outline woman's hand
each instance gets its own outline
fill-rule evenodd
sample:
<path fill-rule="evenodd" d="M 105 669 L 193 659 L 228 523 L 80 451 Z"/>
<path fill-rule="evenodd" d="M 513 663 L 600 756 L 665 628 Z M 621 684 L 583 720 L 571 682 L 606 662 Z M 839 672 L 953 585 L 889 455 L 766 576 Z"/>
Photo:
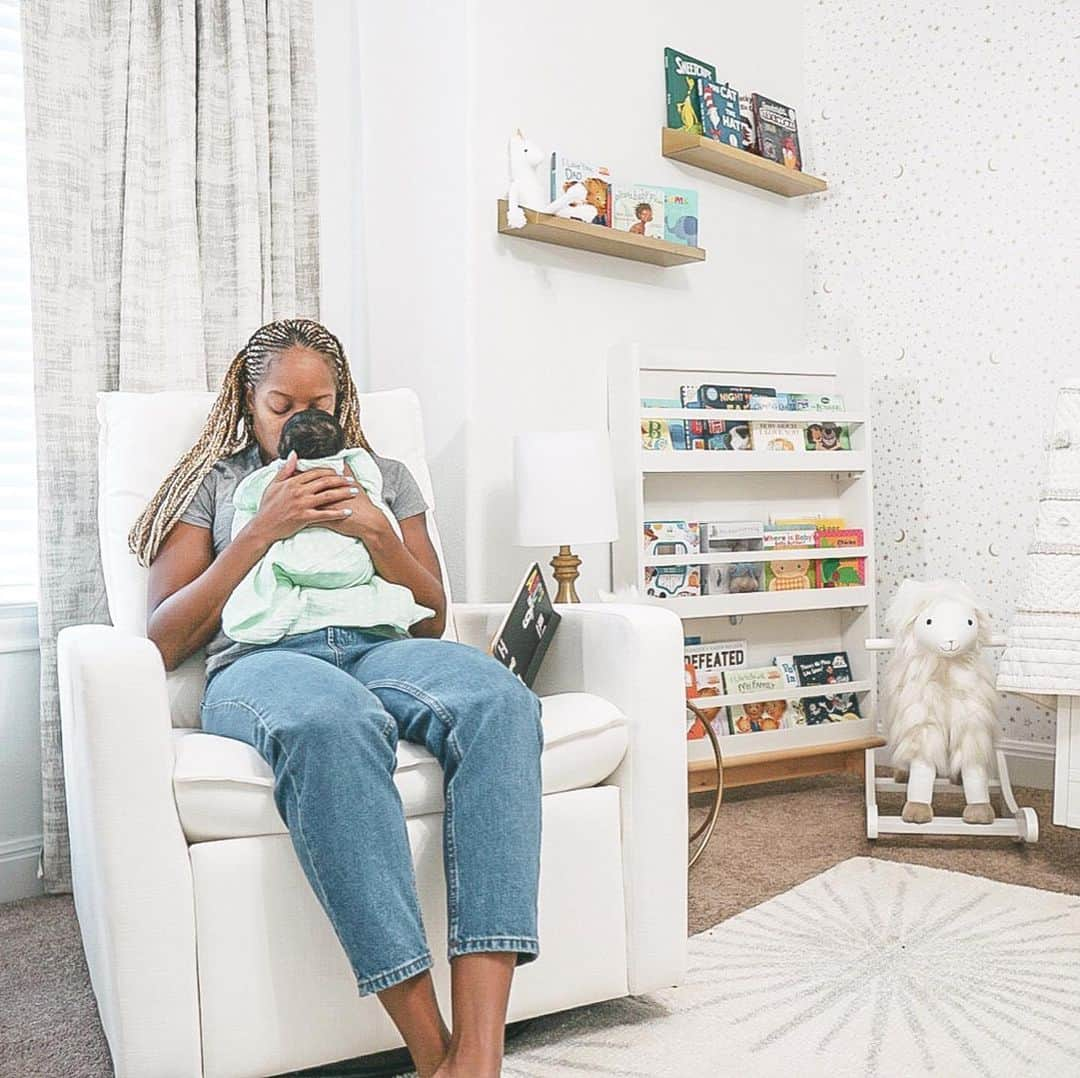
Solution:
<path fill-rule="evenodd" d="M 318 469 L 297 472 L 296 454 L 294 450 L 264 492 L 259 508 L 249 525 L 271 543 L 291 536 L 308 525 L 331 526 L 349 518 L 354 512 L 354 493 L 363 493 L 359 484 L 348 475 L 340 476 L 328 470 Z"/>
<path fill-rule="evenodd" d="M 348 500 L 340 503 L 353 511 L 349 514 L 323 525 L 335 531 L 362 540 L 369 540 L 392 529 L 384 512 L 373 504 L 367 492 L 358 480 L 352 479 L 354 493 Z M 351 472 L 351 468 L 346 464 L 347 471 Z"/>

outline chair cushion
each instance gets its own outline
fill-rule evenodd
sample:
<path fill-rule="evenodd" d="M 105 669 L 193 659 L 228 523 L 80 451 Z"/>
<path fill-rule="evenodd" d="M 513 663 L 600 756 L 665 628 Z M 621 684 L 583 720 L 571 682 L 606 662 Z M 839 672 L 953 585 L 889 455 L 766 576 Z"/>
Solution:
<path fill-rule="evenodd" d="M 246 742 L 193 729 L 174 728 L 174 791 L 183 830 L 190 843 L 288 832 L 273 798 L 274 775 L 268 763 Z M 594 786 L 610 775 L 622 760 L 628 743 L 625 715 L 612 704 L 590 693 L 561 693 L 541 698 L 545 745 L 541 760 L 543 794 Z M 395 780 L 407 817 L 443 812 L 443 771 L 437 759 L 423 746 L 400 739 Z"/>

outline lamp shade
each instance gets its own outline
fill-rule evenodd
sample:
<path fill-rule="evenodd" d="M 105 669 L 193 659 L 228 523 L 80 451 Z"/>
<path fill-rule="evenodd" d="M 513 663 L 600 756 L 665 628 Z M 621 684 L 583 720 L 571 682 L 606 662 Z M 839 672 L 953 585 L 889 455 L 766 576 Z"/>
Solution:
<path fill-rule="evenodd" d="M 605 431 L 572 431 L 568 432 L 533 432 L 517 434 L 514 441 L 514 464 L 516 507 L 516 545 L 543 546 L 612 542 L 618 537 L 610 443 Z"/>

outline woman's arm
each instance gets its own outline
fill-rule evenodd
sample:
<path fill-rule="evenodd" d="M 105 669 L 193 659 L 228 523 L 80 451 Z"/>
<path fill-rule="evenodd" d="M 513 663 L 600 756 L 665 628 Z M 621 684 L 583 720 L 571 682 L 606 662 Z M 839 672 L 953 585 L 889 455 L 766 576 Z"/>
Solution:
<path fill-rule="evenodd" d="M 210 529 L 180 521 L 173 526 L 151 563 L 148 590 L 147 635 L 161 651 L 166 670 L 174 670 L 189 656 L 213 638 L 219 629 L 223 606 L 236 586 L 272 545 L 273 540 L 265 536 L 252 520 L 246 525 L 215 559 Z"/>
<path fill-rule="evenodd" d="M 385 579 L 409 587 L 417 603 L 435 610 L 435 615 L 413 624 L 408 631 L 415 637 L 441 637 L 445 629 L 446 601 L 438 559 L 426 527 L 426 514 L 422 513 L 400 520 L 402 535 L 400 540 L 386 517 L 379 511 L 382 525 L 376 520 L 364 530 L 363 540 L 379 575 Z M 348 523 L 333 524 L 334 530 L 346 530 Z"/>

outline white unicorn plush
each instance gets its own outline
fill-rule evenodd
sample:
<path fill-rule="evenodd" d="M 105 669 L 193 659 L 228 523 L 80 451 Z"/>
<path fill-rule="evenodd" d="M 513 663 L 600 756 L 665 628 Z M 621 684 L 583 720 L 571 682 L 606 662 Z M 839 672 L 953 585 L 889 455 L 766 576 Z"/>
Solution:
<path fill-rule="evenodd" d="M 508 205 L 507 222 L 510 228 L 525 227 L 526 219 L 522 207 L 588 222 L 593 221 L 597 209 L 586 201 L 588 192 L 584 184 L 575 183 L 561 196 L 553 201 L 549 198 L 549 184 L 546 179 L 547 170 L 550 166 L 548 156 L 526 138 L 519 128 L 509 140 L 510 180 L 507 196 Z M 542 167 L 546 176 L 543 182 L 536 172 Z"/>
<path fill-rule="evenodd" d="M 998 698 L 992 676 L 982 660 L 982 649 L 991 643 L 990 616 L 965 583 L 949 580 L 926 582 L 905 579 L 889 609 L 885 620 L 896 644 L 884 677 L 886 729 L 898 783 L 904 781 L 903 767 L 907 768 L 907 799 L 901 818 L 907 823 L 928 823 L 933 819 L 932 800 L 935 777 L 961 778 L 967 804 L 962 817 L 967 823 L 990 824 L 996 816 L 989 800 L 989 771 L 1000 733 L 997 717 Z"/>

